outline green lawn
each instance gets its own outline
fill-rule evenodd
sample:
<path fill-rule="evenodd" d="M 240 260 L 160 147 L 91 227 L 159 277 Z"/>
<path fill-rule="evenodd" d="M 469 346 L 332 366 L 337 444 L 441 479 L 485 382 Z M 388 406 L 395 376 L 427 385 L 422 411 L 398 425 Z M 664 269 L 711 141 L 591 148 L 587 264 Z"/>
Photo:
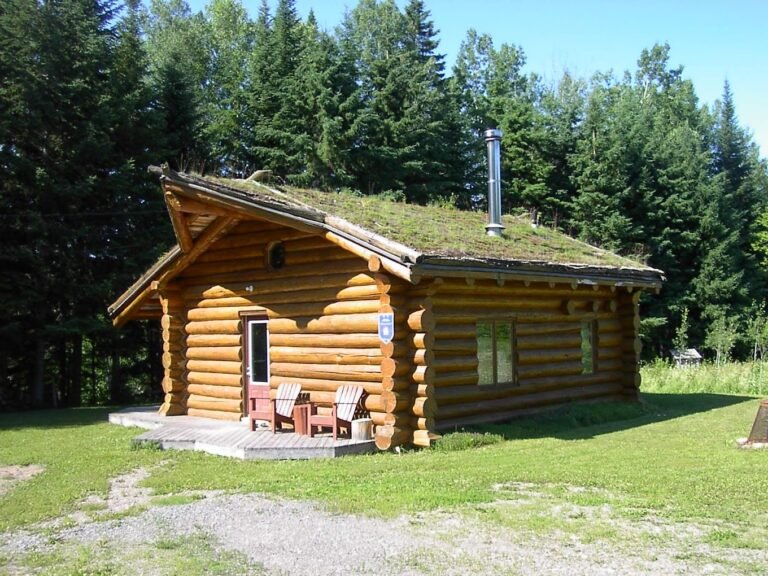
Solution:
<path fill-rule="evenodd" d="M 160 463 L 146 483 L 159 494 L 171 494 L 190 489 L 218 489 L 265 492 L 292 498 L 320 500 L 341 511 L 391 516 L 441 508 L 460 507 L 471 512 L 492 501 L 521 499 L 521 483 L 531 483 L 539 494 L 562 503 L 593 506 L 608 504 L 623 518 L 655 517 L 725 523 L 765 535 L 766 495 L 768 491 L 768 451 L 735 449 L 735 438 L 746 436 L 756 413 L 757 401 L 752 397 L 703 393 L 678 394 L 645 393 L 643 405 L 584 406 L 545 419 L 521 421 L 513 425 L 488 427 L 487 433 L 504 436 L 504 441 L 474 449 L 454 451 L 424 450 L 308 462 L 245 462 L 197 453 L 132 449 L 130 440 L 139 431 L 106 424 L 106 410 L 89 409 L 4 415 L 0 418 L 0 464 L 44 464 L 45 472 L 21 484 L 0 499 L 0 530 L 24 525 L 71 511 L 88 493 L 106 494 L 109 478 L 133 468 Z M 535 513 L 506 521 L 535 524 Z"/>

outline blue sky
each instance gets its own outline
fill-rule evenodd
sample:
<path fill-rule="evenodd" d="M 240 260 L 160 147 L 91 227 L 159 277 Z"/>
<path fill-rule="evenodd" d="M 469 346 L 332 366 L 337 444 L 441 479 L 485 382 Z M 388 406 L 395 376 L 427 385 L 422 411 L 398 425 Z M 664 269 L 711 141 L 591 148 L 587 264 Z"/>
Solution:
<path fill-rule="evenodd" d="M 722 95 L 724 80 L 730 81 L 740 123 L 750 129 L 763 157 L 768 155 L 768 0 L 425 0 L 435 26 L 439 30 L 440 52 L 446 54 L 449 69 L 453 64 L 457 51 L 469 28 L 492 35 L 496 47 L 505 42 L 521 46 L 527 57 L 526 72 L 535 72 L 549 81 L 556 81 L 567 68 L 575 76 L 588 77 L 596 71 L 614 71 L 618 78 L 626 70 L 634 71 L 641 51 L 657 42 L 670 44 L 670 63 L 672 67 L 684 66 L 684 77 L 692 80 L 701 103 L 711 104 Z M 340 23 L 347 8 L 354 8 L 357 0 L 295 0 L 302 19 L 313 9 L 321 27 L 331 31 Z M 242 0 L 252 17 L 256 16 L 260 0 Z M 202 9 L 205 0 L 190 0 L 193 10 Z M 396 0 L 402 8 L 406 0 Z M 269 0 L 273 8 L 277 0 Z"/>

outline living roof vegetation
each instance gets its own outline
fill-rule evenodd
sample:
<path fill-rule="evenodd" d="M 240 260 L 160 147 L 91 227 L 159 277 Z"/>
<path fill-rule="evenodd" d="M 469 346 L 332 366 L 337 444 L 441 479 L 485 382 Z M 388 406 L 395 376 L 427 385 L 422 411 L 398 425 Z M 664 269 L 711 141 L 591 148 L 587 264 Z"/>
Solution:
<path fill-rule="evenodd" d="M 282 187 L 276 190 L 257 183 L 241 180 L 206 178 L 208 182 L 231 187 L 254 197 L 321 211 L 326 214 L 337 217 L 429 256 L 491 260 L 513 261 L 647 269 L 643 264 L 587 244 L 544 226 L 533 227 L 527 217 L 505 215 L 501 218 L 505 228 L 502 238 L 489 236 L 485 233 L 486 212 L 461 210 L 445 205 L 420 205 L 394 201 L 387 197 L 357 194 L 347 191 L 329 192 L 291 187 Z"/>

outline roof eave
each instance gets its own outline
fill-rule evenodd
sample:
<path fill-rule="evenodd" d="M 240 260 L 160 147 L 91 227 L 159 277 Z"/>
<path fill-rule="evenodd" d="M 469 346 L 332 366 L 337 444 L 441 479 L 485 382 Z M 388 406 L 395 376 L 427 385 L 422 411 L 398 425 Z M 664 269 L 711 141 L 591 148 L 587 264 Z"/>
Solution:
<path fill-rule="evenodd" d="M 558 264 L 543 262 L 501 261 L 489 261 L 445 258 L 438 256 L 424 256 L 418 264 L 413 267 L 413 277 L 459 277 L 517 281 L 568 283 L 575 286 L 582 285 L 604 285 L 620 287 L 630 287 L 634 289 L 659 290 L 665 278 L 661 271 L 651 268 L 616 267 L 574 264 Z"/>

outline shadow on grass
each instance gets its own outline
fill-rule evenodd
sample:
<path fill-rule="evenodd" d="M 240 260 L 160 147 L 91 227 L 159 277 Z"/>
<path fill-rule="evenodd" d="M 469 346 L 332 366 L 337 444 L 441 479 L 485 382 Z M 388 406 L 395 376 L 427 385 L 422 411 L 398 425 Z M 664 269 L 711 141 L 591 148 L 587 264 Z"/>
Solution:
<path fill-rule="evenodd" d="M 683 394 L 653 393 L 643 393 L 641 403 L 617 403 L 613 402 L 586 404 L 574 404 L 534 417 L 526 418 L 502 424 L 493 424 L 475 427 L 475 431 L 499 435 L 506 439 L 516 439 L 552 437 L 565 440 L 582 440 L 606 434 L 721 408 L 745 402 L 755 402 L 752 397 L 705 393 Z"/>
<path fill-rule="evenodd" d="M 35 410 L 20 412 L 4 413 L 0 414 L 0 430 L 5 430 L 29 428 L 39 428 L 48 429 L 74 427 L 79 427 L 107 422 L 109 413 L 114 411 L 116 407 L 90 407 L 86 408 L 75 408 L 40 410 Z"/>

